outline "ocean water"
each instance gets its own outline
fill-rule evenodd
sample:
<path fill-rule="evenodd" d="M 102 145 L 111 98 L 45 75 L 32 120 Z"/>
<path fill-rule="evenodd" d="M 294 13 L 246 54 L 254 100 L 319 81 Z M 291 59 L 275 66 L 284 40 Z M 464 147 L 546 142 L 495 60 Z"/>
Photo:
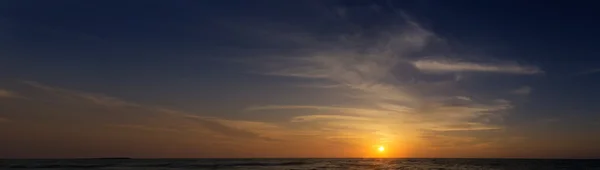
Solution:
<path fill-rule="evenodd" d="M 402 170 L 600 170 L 600 160 L 575 160 L 571 159 L 567 160 L 549 159 L 53 159 L 37 160 L 31 159 L 27 160 L 5 159 L 0 161 L 0 169 L 37 169 L 41 170 L 52 169 L 76 170 L 81 169 L 122 170 L 180 170 L 209 169 L 238 170 L 245 169 L 268 170 L 321 170 L 383 170 L 387 169 Z"/>

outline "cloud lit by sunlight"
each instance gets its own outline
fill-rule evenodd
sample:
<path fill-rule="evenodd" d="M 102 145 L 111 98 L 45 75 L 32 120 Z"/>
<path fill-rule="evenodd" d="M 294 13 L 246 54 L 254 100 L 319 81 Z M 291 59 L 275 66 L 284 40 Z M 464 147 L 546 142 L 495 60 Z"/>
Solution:
<path fill-rule="evenodd" d="M 253 114 L 259 114 L 264 111 L 278 111 L 284 114 L 288 109 L 304 115 L 294 116 L 290 119 L 290 123 L 303 123 L 316 130 L 330 130 L 335 129 L 337 133 L 350 133 L 384 139 L 397 139 L 400 133 L 413 142 L 428 140 L 420 135 L 425 131 L 429 133 L 439 133 L 467 131 L 493 131 L 503 129 L 502 121 L 505 114 L 513 107 L 513 103 L 504 99 L 488 96 L 484 97 L 464 89 L 460 89 L 460 85 L 456 80 L 456 74 L 460 72 L 493 72 L 524 75 L 541 74 L 542 70 L 535 66 L 522 66 L 510 61 L 497 61 L 484 63 L 470 62 L 450 62 L 450 60 L 437 60 L 427 59 L 429 55 L 420 55 L 424 53 L 432 54 L 439 53 L 429 46 L 436 45 L 445 45 L 439 41 L 445 39 L 424 28 L 414 21 L 406 20 L 406 24 L 391 30 L 382 30 L 381 36 L 365 37 L 358 35 L 343 35 L 354 39 L 342 39 L 325 42 L 303 44 L 303 54 L 286 57 L 268 58 L 264 62 L 271 63 L 266 69 L 264 75 L 295 78 L 327 85 L 327 89 L 339 91 L 339 95 L 355 101 L 336 106 L 320 105 L 309 105 L 305 103 L 293 103 L 289 105 L 270 105 L 247 108 Z M 433 80 L 420 73 L 446 73 Z M 454 136 L 448 140 L 466 140 L 474 137 Z M 335 136 L 335 133 L 327 133 L 326 136 Z M 362 41 L 376 43 L 366 44 Z M 347 140 L 356 140 L 356 138 L 348 138 Z"/>
<path fill-rule="evenodd" d="M 451 60 L 430 58 L 429 56 L 445 56 L 447 52 L 438 49 L 452 49 L 447 42 L 452 41 L 428 29 L 405 15 L 401 15 L 392 25 L 370 29 L 359 27 L 349 27 L 344 31 L 325 37 L 308 29 L 272 24 L 247 24 L 243 31 L 235 32 L 255 43 L 266 41 L 293 45 L 282 50 L 275 47 L 254 50 L 246 54 L 258 56 L 242 63 L 257 70 L 247 71 L 255 76 L 266 77 L 275 82 L 286 82 L 290 89 L 276 91 L 265 85 L 259 95 L 249 95 L 242 99 L 230 97 L 230 93 L 247 93 L 243 91 L 223 90 L 214 94 L 226 96 L 226 111 L 190 107 L 186 110 L 152 105 L 138 101 L 90 92 L 67 89 L 32 81 L 21 82 L 30 89 L 22 95 L 31 100 L 10 100 L 21 93 L 0 89 L 0 98 L 7 98 L 6 102 L 0 103 L 3 110 L 23 114 L 0 117 L 0 122 L 21 122 L 9 125 L 23 129 L 23 133 L 11 147 L 23 148 L 18 141 L 34 141 L 43 139 L 35 134 L 43 133 L 47 135 L 66 136 L 73 141 L 83 141 L 76 147 L 84 150 L 92 147 L 89 141 L 99 141 L 104 148 L 126 148 L 139 142 L 140 147 L 130 148 L 141 154 L 162 145 L 153 155 L 232 157 L 240 156 L 281 157 L 393 157 L 426 156 L 434 151 L 441 154 L 461 149 L 474 153 L 517 138 L 487 138 L 484 133 L 502 134 L 506 129 L 504 118 L 517 104 L 514 99 L 531 93 L 532 87 L 524 86 L 513 91 L 502 89 L 507 95 L 496 93 L 483 94 L 471 87 L 469 74 L 480 73 L 486 76 L 500 76 L 492 73 L 505 73 L 501 76 L 528 76 L 545 73 L 540 67 L 486 57 L 478 61 L 464 60 L 458 55 Z M 352 16 L 352 8 L 337 11 L 346 19 Z M 229 104 L 240 101 L 243 106 L 228 108 Z M 74 132 L 71 127 L 86 129 L 86 133 Z M 98 133 L 109 137 L 102 139 L 89 135 Z M 204 102 L 204 98 L 189 102 Z M 246 55 L 245 51 L 235 51 Z"/>
<path fill-rule="evenodd" d="M 7 98 L 18 97 L 18 95 L 13 92 L 3 89 L 0 89 L 0 98 Z"/>
<path fill-rule="evenodd" d="M 439 73 L 467 72 L 497 72 L 501 73 L 522 74 L 536 74 L 543 73 L 538 67 L 530 66 L 523 66 L 515 64 L 484 64 L 468 62 L 457 62 L 442 60 L 433 60 L 427 59 L 425 60 L 418 60 L 413 63 L 415 67 L 424 72 Z"/>

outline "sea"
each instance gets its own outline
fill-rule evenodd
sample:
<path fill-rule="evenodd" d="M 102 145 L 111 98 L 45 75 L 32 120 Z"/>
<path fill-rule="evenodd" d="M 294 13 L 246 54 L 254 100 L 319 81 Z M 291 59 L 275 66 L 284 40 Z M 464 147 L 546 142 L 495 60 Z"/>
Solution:
<path fill-rule="evenodd" d="M 234 170 L 346 170 L 456 170 L 600 170 L 600 160 L 552 159 L 358 159 L 299 159 L 294 159 L 6 159 L 0 160 L 0 169 L 21 169 L 44 170 L 48 169 L 57 170 L 73 170 L 86 169 L 109 170 L 201 170 L 205 169 Z"/>

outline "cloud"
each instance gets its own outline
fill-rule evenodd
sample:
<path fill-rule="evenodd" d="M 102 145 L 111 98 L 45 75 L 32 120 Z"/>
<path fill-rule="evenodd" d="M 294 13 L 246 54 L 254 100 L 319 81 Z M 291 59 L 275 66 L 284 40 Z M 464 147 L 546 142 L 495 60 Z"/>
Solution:
<path fill-rule="evenodd" d="M 258 114 L 263 111 L 286 112 L 293 110 L 292 122 L 302 124 L 321 131 L 333 130 L 331 134 L 322 134 L 333 138 L 339 133 L 350 133 L 372 137 L 384 141 L 391 141 L 400 134 L 418 136 L 413 132 L 423 130 L 442 132 L 487 131 L 503 129 L 502 118 L 513 106 L 510 101 L 486 97 L 458 87 L 463 76 L 459 72 L 489 72 L 532 75 L 544 73 L 540 68 L 533 66 L 525 66 L 504 61 L 493 63 L 455 62 L 428 59 L 424 57 L 436 52 L 432 46 L 444 46 L 443 39 L 410 19 L 405 24 L 392 31 L 385 32 L 380 36 L 347 35 L 342 37 L 353 37 L 353 39 L 345 38 L 328 42 L 308 43 L 304 45 L 300 54 L 267 58 L 261 64 L 265 70 L 262 74 L 269 76 L 286 77 L 308 80 L 312 84 L 320 84 L 353 101 L 336 106 L 308 105 L 297 103 L 290 105 L 267 105 L 247 108 L 246 111 Z M 433 80 L 431 75 L 419 74 L 419 72 L 432 73 L 457 73 L 452 76 L 438 75 Z M 323 86 L 302 86 L 320 88 Z M 374 130 L 378 135 L 372 136 Z"/>
<path fill-rule="evenodd" d="M 320 106 L 315 106 L 297 105 L 266 105 L 268 106 L 263 106 L 249 107 L 244 110 L 248 111 L 252 111 L 271 110 L 277 110 L 296 109 L 315 109 L 319 110 L 321 109 L 325 110 L 334 109 L 340 109 L 336 107 Z"/>
<path fill-rule="evenodd" d="M 126 124 L 110 124 L 105 126 L 112 127 L 120 128 L 133 129 L 147 131 L 163 132 L 172 133 L 180 133 L 181 131 L 176 129 L 168 128 L 160 128 L 144 125 Z"/>
<path fill-rule="evenodd" d="M 0 89 L 0 98 L 13 98 L 18 97 L 20 96 L 15 93 L 4 89 Z"/>
<path fill-rule="evenodd" d="M 445 135 L 441 135 L 437 133 L 436 133 L 428 132 L 430 133 L 425 133 L 420 137 L 424 139 L 427 143 L 428 141 L 429 146 L 435 148 L 435 149 L 444 148 L 455 148 L 460 147 L 471 146 L 477 143 L 478 143 L 477 139 L 473 137 L 460 137 Z"/>
<path fill-rule="evenodd" d="M 528 86 L 523 86 L 519 88 L 512 91 L 511 92 L 512 94 L 519 95 L 528 95 L 532 92 L 532 88 Z"/>
<path fill-rule="evenodd" d="M 95 104 L 113 107 L 116 106 L 122 107 L 125 106 L 138 107 L 142 107 L 137 104 L 101 94 L 97 94 L 77 91 L 47 86 L 37 82 L 31 81 L 23 81 L 23 83 L 32 87 L 46 91 L 55 95 L 61 96 L 64 99 L 71 100 L 84 101 L 91 102 Z"/>
<path fill-rule="evenodd" d="M 144 105 L 105 95 L 71 90 L 53 87 L 30 81 L 23 82 L 33 88 L 42 90 L 49 97 L 53 97 L 52 102 L 64 102 L 66 107 L 70 106 L 75 107 L 84 107 L 86 106 L 103 107 L 110 110 L 109 113 L 118 113 L 120 118 L 120 122 L 104 122 L 105 126 L 125 128 L 149 131 L 191 133 L 191 130 L 201 130 L 204 132 L 209 132 L 219 134 L 227 137 L 276 141 L 272 138 L 263 136 L 255 132 L 253 128 L 257 127 L 258 124 L 266 126 L 267 123 L 260 122 L 229 120 L 213 117 L 203 116 L 187 112 L 164 108 Z M 99 115 L 95 113 L 87 113 L 104 118 L 117 116 L 115 115 Z M 60 117 L 60 115 L 55 116 Z"/>
<path fill-rule="evenodd" d="M 498 130 L 503 128 L 504 127 L 497 126 L 474 122 L 467 122 L 465 123 L 451 124 L 437 127 L 431 128 L 428 130 L 439 131 L 470 131 L 477 130 L 475 131 L 486 130 Z"/>
<path fill-rule="evenodd" d="M 577 75 L 581 75 L 594 74 L 600 72 L 600 69 L 599 68 L 596 68 L 592 69 L 586 70 L 575 74 Z"/>
<path fill-rule="evenodd" d="M 401 113 L 405 113 L 414 112 L 414 109 L 405 106 L 393 104 L 387 103 L 382 102 L 377 104 L 380 108 L 396 113 L 396 114 Z M 379 112 L 381 112 L 380 110 Z"/>
<path fill-rule="evenodd" d="M 269 137 L 264 136 L 257 133 L 239 128 L 233 127 L 223 123 L 220 122 L 223 121 L 216 118 L 209 118 L 198 116 L 186 116 L 189 118 L 200 123 L 201 126 L 209 130 L 223 134 L 229 136 L 235 137 L 239 137 L 253 139 L 259 139 L 269 141 L 280 141 L 280 139 L 276 139 Z M 235 121 L 227 120 L 228 121 L 235 124 Z"/>
<path fill-rule="evenodd" d="M 520 74 L 539 74 L 544 72 L 540 68 L 533 66 L 524 66 L 516 64 L 488 64 L 459 61 L 439 60 L 423 59 L 412 62 L 414 66 L 423 72 L 428 73 L 444 73 L 467 72 L 495 72 L 499 73 Z"/>
<path fill-rule="evenodd" d="M 314 120 L 338 120 L 357 121 L 369 121 L 373 120 L 369 118 L 355 116 L 335 115 L 306 115 L 304 116 L 298 116 L 293 118 L 292 121 L 293 122 L 316 121 Z"/>
<path fill-rule="evenodd" d="M 456 96 L 457 99 L 468 101 L 472 101 L 471 98 L 464 96 Z"/>
<path fill-rule="evenodd" d="M 245 110 L 248 111 L 253 111 L 276 110 L 306 110 L 310 112 L 319 112 L 340 113 L 363 116 L 376 116 L 374 117 L 380 116 L 387 115 L 386 111 L 369 109 L 365 108 L 345 107 L 320 106 L 315 105 L 269 105 L 265 106 L 250 107 Z M 396 109 L 407 109 L 401 107 Z M 398 107 L 396 106 L 387 106 L 390 107 Z"/>
<path fill-rule="evenodd" d="M 461 152 L 466 152 L 466 149 L 477 149 L 488 148 L 495 143 L 497 139 L 486 139 L 481 137 L 471 136 L 460 136 L 452 135 L 447 133 L 435 131 L 425 131 L 420 137 L 425 140 L 423 141 L 428 144 L 429 149 L 458 149 L 463 151 Z"/>
<path fill-rule="evenodd" d="M 442 37 L 411 20 L 407 20 L 401 25 L 381 28 L 378 22 L 339 34 L 327 32 L 317 34 L 280 30 L 258 29 L 261 33 L 246 37 L 244 42 L 254 42 L 253 37 L 267 38 L 274 45 L 263 55 L 253 50 L 265 59 L 248 56 L 260 64 L 261 74 L 278 78 L 303 80 L 312 87 L 327 88 L 327 95 L 336 95 L 337 100 L 330 103 L 316 103 L 319 96 L 304 101 L 291 90 L 278 97 L 294 98 L 294 100 L 279 100 L 274 103 L 258 103 L 256 107 L 247 107 L 244 117 L 253 117 L 245 120 L 235 120 L 209 116 L 201 110 L 197 113 L 151 106 L 106 95 L 53 87 L 34 82 L 24 82 L 30 86 L 43 91 L 52 98 L 51 107 L 39 108 L 45 114 L 34 120 L 45 121 L 61 121 L 65 124 L 76 123 L 94 125 L 97 120 L 103 126 L 168 134 L 175 133 L 184 139 L 196 139 L 200 141 L 215 140 L 214 136 L 233 141 L 240 145 L 256 141 L 278 141 L 284 139 L 324 143 L 323 139 L 339 141 L 361 140 L 353 143 L 398 143 L 402 140 L 410 140 L 415 137 L 459 145 L 468 145 L 481 142 L 478 137 L 458 137 L 447 134 L 439 138 L 428 138 L 424 135 L 414 134 L 424 131 L 433 131 L 437 134 L 446 133 L 484 133 L 503 128 L 502 117 L 513 105 L 509 100 L 495 100 L 496 96 L 481 95 L 462 85 L 469 83 L 462 72 L 491 72 L 515 74 L 538 74 L 544 72 L 537 67 L 514 64 L 459 62 L 425 59 L 426 56 L 437 56 L 439 48 L 449 48 Z M 285 117 L 286 122 L 270 123 L 266 121 L 257 121 L 264 117 L 260 114 L 267 111 L 281 113 L 275 117 Z M 340 8 L 339 15 L 351 22 L 353 15 L 352 8 Z M 292 44 L 299 50 L 279 49 L 279 44 Z M 310 136 L 312 138 L 285 138 L 294 135 Z M 386 7 L 376 7 L 378 12 L 385 13 Z M 240 35 L 249 29 L 240 26 Z M 270 146 L 260 149 L 279 150 Z M 421 73 L 454 73 L 436 75 Z M 173 137 L 164 140 L 181 140 Z M 305 30 L 298 26 L 293 30 Z M 287 52 L 275 54 L 279 50 Z M 238 147 L 229 147 L 237 151 Z M 360 18 L 366 22 L 370 19 Z M 216 116 L 220 113 L 209 113 Z"/>
<path fill-rule="evenodd" d="M 378 103 L 379 107 L 371 108 L 361 108 L 341 107 L 319 106 L 283 105 L 276 105 L 248 108 L 249 111 L 258 112 L 266 110 L 303 110 L 306 115 L 293 117 L 292 122 L 331 121 L 342 123 L 358 127 L 371 123 L 375 124 L 382 123 L 390 125 L 397 124 L 411 125 L 417 128 L 444 131 L 488 130 L 503 128 L 501 126 L 493 125 L 487 125 L 481 122 L 471 122 L 483 117 L 487 120 L 496 118 L 496 112 L 506 110 L 512 107 L 509 101 L 503 100 L 494 100 L 487 104 L 480 104 L 474 103 L 470 100 L 459 99 L 467 103 L 455 103 L 438 101 L 430 103 L 424 107 L 420 108 L 412 108 L 400 105 L 387 103 Z M 446 100 L 453 100 L 451 98 Z M 328 113 L 326 115 L 321 113 Z"/>
<path fill-rule="evenodd" d="M 283 68 L 275 68 L 271 71 L 264 74 L 271 75 L 323 80 L 327 83 L 336 85 L 329 87 L 339 87 L 363 93 L 356 95 L 362 97 L 375 97 L 389 100 L 402 101 L 412 101 L 411 96 L 407 90 L 399 89 L 401 87 L 390 84 L 385 80 L 391 80 L 393 76 L 391 72 L 398 63 L 400 58 L 392 57 L 393 53 L 407 54 L 419 50 L 433 37 L 431 33 L 416 26 L 411 25 L 406 31 L 388 39 L 387 42 L 382 49 L 373 50 L 369 53 L 361 53 L 353 49 L 342 49 L 345 47 L 338 47 L 332 50 L 319 50 L 304 57 L 286 58 L 274 62 Z"/>

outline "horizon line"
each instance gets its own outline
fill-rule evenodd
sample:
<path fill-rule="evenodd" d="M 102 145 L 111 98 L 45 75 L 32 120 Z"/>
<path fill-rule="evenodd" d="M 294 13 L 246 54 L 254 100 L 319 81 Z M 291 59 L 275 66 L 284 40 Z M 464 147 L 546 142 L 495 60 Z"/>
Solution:
<path fill-rule="evenodd" d="M 166 157 L 162 158 L 154 157 L 95 157 L 71 157 L 69 158 L 0 158 L 0 160 L 43 160 L 68 159 L 73 160 L 97 159 L 101 160 L 103 159 L 107 160 L 114 159 L 127 159 L 131 160 L 152 159 L 524 159 L 534 159 L 541 160 L 539 159 L 550 160 L 600 160 L 600 157 L 596 158 L 567 158 L 569 157 L 561 158 L 545 158 L 537 157 L 539 158 L 531 157 L 532 158 L 524 157 L 496 157 L 498 158 L 490 157 L 205 157 L 191 158 L 193 157 L 185 158 L 175 158 L 177 157 L 170 158 Z"/>

